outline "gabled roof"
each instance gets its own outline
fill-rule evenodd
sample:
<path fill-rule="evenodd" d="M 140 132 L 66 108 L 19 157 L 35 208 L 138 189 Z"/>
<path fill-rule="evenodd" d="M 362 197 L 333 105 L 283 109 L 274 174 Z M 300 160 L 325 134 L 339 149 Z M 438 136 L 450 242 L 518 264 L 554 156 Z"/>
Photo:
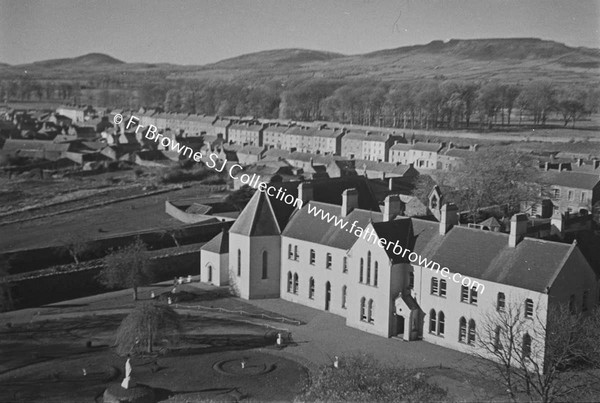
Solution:
<path fill-rule="evenodd" d="M 362 130 L 350 130 L 344 135 L 343 140 L 354 140 L 373 141 L 384 142 L 389 140 L 392 134 L 381 132 L 374 132 Z"/>
<path fill-rule="evenodd" d="M 398 242 L 403 248 L 410 247 L 413 232 L 411 219 L 407 217 L 400 217 L 400 218 L 386 222 L 381 222 L 373 223 L 373 227 L 379 239 L 385 239 L 389 243 L 394 243 Z M 393 263 L 408 262 L 406 255 L 404 258 L 400 255 L 394 253 L 392 247 L 386 248 L 383 248 L 390 259 Z"/>
<path fill-rule="evenodd" d="M 555 171 L 547 171 L 542 174 L 542 179 L 546 184 L 580 189 L 593 190 L 600 182 L 600 175 L 596 173 L 581 172 L 573 171 L 563 171 L 559 172 Z"/>
<path fill-rule="evenodd" d="M 311 201 L 305 205 L 301 209 L 292 216 L 282 235 L 291 238 L 321 244 L 340 249 L 346 250 L 350 249 L 357 239 L 355 234 L 330 223 L 322 219 L 320 214 L 316 216 L 308 211 L 309 205 L 323 210 L 324 214 L 328 213 L 332 216 L 340 217 L 341 211 L 341 206 L 319 202 Z M 381 221 L 383 216 L 381 213 L 377 212 L 359 209 L 355 209 L 345 218 L 346 222 L 352 223 L 357 220 L 356 227 L 365 228 L 372 221 Z"/>
<path fill-rule="evenodd" d="M 384 172 L 387 174 L 392 174 L 403 175 L 412 168 L 410 165 L 396 164 L 385 162 L 380 162 L 368 160 L 363 160 L 355 159 L 355 167 L 356 171 L 360 174 L 366 169 L 367 171 Z"/>
<path fill-rule="evenodd" d="M 484 231 L 463 227 L 455 226 L 443 237 L 442 241 L 430 258 L 453 272 L 457 272 L 465 276 L 526 289 L 538 292 L 545 292 L 547 288 L 551 286 L 557 274 L 562 268 L 566 259 L 572 252 L 574 245 L 529 238 L 525 238 L 513 248 L 509 247 L 508 242 L 509 235 L 500 232 Z M 417 253 L 423 253 L 416 249 Z"/>
<path fill-rule="evenodd" d="M 421 151 L 436 152 L 440 151 L 443 147 L 441 143 L 434 143 L 418 142 L 413 145 L 413 149 L 416 150 Z"/>
<path fill-rule="evenodd" d="M 221 232 L 208 242 L 201 247 L 201 250 L 220 254 L 229 253 L 229 234 L 227 230 L 224 230 Z"/>
<path fill-rule="evenodd" d="M 400 143 L 396 143 L 398 144 L 394 144 L 390 149 L 392 150 L 399 151 L 408 151 L 414 148 L 412 144 Z"/>
<path fill-rule="evenodd" d="M 275 213 L 265 192 L 256 191 L 229 231 L 232 233 L 248 236 L 268 236 L 281 234 Z"/>

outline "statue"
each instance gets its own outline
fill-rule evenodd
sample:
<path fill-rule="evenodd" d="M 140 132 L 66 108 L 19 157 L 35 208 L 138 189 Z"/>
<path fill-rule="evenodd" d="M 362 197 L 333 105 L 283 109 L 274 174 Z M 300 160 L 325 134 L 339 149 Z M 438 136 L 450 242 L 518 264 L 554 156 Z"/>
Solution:
<path fill-rule="evenodd" d="M 125 377 L 122 383 L 121 382 L 121 387 L 125 389 L 129 389 L 130 387 L 135 386 L 134 382 L 131 379 L 132 367 L 130 361 L 130 357 L 128 354 L 128 358 L 125 365 Z"/>

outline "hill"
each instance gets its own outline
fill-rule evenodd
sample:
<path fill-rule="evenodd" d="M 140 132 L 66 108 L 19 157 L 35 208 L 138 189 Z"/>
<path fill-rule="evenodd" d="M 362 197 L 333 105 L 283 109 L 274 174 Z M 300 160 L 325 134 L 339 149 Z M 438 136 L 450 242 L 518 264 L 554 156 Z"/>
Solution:
<path fill-rule="evenodd" d="M 494 79 L 515 83 L 543 78 L 558 83 L 577 85 L 596 84 L 600 82 L 600 49 L 572 47 L 552 41 L 533 38 L 510 38 L 506 39 L 489 39 L 434 41 L 427 44 L 401 47 L 356 55 L 343 55 L 338 53 L 301 49 L 285 49 L 262 51 L 239 56 L 202 66 L 166 64 L 126 63 L 104 54 L 94 53 L 74 58 L 49 60 L 24 65 L 0 67 L 0 78 L 12 78 L 21 74 L 25 70 L 34 78 L 87 79 L 96 74 L 110 74 L 127 73 L 127 77 L 134 82 L 151 77 L 155 80 L 174 79 L 237 80 L 253 83 L 277 79 L 284 81 L 311 78 L 346 79 L 369 79 L 404 81 L 435 78 L 444 79 L 487 80 Z"/>

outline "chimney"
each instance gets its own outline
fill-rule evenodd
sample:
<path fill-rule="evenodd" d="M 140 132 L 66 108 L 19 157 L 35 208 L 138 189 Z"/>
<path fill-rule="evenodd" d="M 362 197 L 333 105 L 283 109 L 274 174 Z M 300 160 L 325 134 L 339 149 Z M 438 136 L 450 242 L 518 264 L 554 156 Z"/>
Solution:
<path fill-rule="evenodd" d="M 383 219 L 384 223 L 385 222 L 391 221 L 397 216 L 402 214 L 404 210 L 402 201 L 400 200 L 399 195 L 390 195 L 385 198 L 384 206 Z"/>
<path fill-rule="evenodd" d="M 341 211 L 342 217 L 346 217 L 352 210 L 358 207 L 358 192 L 355 188 L 351 188 L 343 191 L 342 196 L 342 207 Z"/>
<path fill-rule="evenodd" d="M 313 187 L 312 183 L 307 182 L 303 182 L 299 184 L 298 189 L 298 199 L 302 201 L 302 205 L 304 205 L 313 199 Z"/>
<path fill-rule="evenodd" d="M 452 149 L 454 146 L 453 142 L 449 142 L 448 145 L 448 149 Z"/>
<path fill-rule="evenodd" d="M 512 216 L 510 223 L 509 246 L 513 248 L 522 240 L 527 231 L 528 221 L 526 214 L 520 213 Z"/>
<path fill-rule="evenodd" d="M 556 227 L 558 231 L 562 232 L 564 228 L 565 221 L 559 209 L 557 208 L 556 208 L 553 213 L 552 217 L 551 218 L 551 226 L 552 226 Z"/>
<path fill-rule="evenodd" d="M 592 163 L 593 169 L 597 169 L 600 168 L 600 160 L 596 160 L 596 159 L 592 161 Z"/>
<path fill-rule="evenodd" d="M 441 209 L 441 213 L 439 227 L 439 231 L 440 235 L 445 235 L 453 226 L 458 224 L 458 207 L 452 203 L 444 204 Z"/>
<path fill-rule="evenodd" d="M 388 190 L 392 191 L 393 189 L 393 177 L 389 177 L 391 178 L 388 178 Z"/>
<path fill-rule="evenodd" d="M 544 171 L 548 171 L 549 169 L 549 164 L 550 166 L 549 162 L 545 162 L 544 167 Z"/>
<path fill-rule="evenodd" d="M 582 158 L 578 158 L 576 164 L 578 167 L 582 166 L 583 162 L 583 159 Z"/>

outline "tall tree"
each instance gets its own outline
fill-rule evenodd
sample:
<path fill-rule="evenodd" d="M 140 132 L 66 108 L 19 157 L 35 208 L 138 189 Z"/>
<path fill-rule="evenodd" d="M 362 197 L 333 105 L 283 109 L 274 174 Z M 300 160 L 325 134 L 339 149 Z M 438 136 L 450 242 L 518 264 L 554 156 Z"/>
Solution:
<path fill-rule="evenodd" d="M 170 306 L 158 303 L 150 302 L 145 302 L 135 307 L 123 320 L 118 328 L 116 337 L 117 353 L 121 355 L 144 352 L 153 353 L 153 347 L 161 340 L 166 337 L 173 338 L 177 337 L 181 327 L 181 321 L 179 316 Z"/>
<path fill-rule="evenodd" d="M 103 268 L 99 274 L 98 279 L 101 283 L 110 288 L 133 288 L 133 299 L 137 301 L 138 295 L 138 287 L 149 284 L 154 277 L 151 270 L 151 262 L 147 252 L 146 246 L 138 237 L 133 243 L 113 251 L 104 257 L 103 262 Z"/>

